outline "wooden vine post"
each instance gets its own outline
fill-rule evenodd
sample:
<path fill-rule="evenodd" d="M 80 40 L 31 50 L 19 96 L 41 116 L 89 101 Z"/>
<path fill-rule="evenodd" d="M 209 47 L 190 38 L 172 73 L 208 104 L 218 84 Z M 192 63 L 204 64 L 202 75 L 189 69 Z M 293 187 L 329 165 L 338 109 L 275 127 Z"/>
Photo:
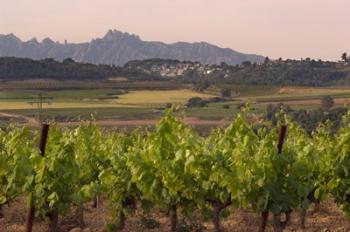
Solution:
<path fill-rule="evenodd" d="M 290 219 L 291 210 L 286 212 L 284 212 L 286 217 L 287 218 L 283 221 L 281 221 L 281 213 L 279 214 L 274 215 L 274 231 L 277 232 L 282 232 L 287 225 Z M 280 130 L 278 144 L 278 154 L 282 154 L 282 151 L 285 138 L 287 129 L 287 127 L 286 125 L 282 125 Z"/>
<path fill-rule="evenodd" d="M 287 129 L 287 126 L 286 125 L 282 125 L 279 133 L 278 148 L 278 154 L 281 154 L 282 153 L 283 145 L 284 142 Z"/>
<path fill-rule="evenodd" d="M 287 130 L 287 126 L 286 125 L 282 125 L 279 132 L 277 148 L 278 150 L 278 154 L 282 154 L 282 151 L 285 138 Z M 261 213 L 261 223 L 260 227 L 259 232 L 265 232 L 268 218 L 269 214 L 269 212 L 267 211 L 265 211 Z"/>
<path fill-rule="evenodd" d="M 35 207 L 33 203 L 33 194 L 31 193 L 29 197 L 28 208 L 28 209 L 25 226 L 25 231 L 28 232 L 32 232 L 33 223 L 34 219 L 35 211 Z M 45 124 L 42 124 L 40 139 L 38 146 L 41 156 L 45 156 L 45 151 L 48 134 L 49 128 L 49 124 L 43 123 Z M 34 184 L 35 184 L 34 180 L 33 183 Z"/>

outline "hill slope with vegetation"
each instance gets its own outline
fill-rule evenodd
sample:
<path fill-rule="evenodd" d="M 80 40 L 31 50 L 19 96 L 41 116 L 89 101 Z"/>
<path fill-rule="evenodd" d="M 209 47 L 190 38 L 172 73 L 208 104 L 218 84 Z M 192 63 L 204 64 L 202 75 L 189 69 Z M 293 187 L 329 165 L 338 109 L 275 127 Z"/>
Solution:
<path fill-rule="evenodd" d="M 62 80 L 105 80 L 112 77 L 125 77 L 129 80 L 159 80 L 193 84 L 197 86 L 197 89 L 204 89 L 213 84 L 271 85 L 318 86 L 336 85 L 338 84 L 346 85 L 350 84 L 350 63 L 348 58 L 340 62 L 334 62 L 308 59 L 300 60 L 271 60 L 266 58 L 264 62 L 260 64 L 247 61 L 239 65 L 230 65 L 223 63 L 216 65 L 210 65 L 187 61 L 156 59 L 130 61 L 123 66 L 105 65 L 98 65 L 86 63 L 79 63 L 70 58 L 66 59 L 61 62 L 52 59 L 34 60 L 23 58 L 5 57 L 0 59 L 0 80 L 20 80 L 40 78 Z"/>

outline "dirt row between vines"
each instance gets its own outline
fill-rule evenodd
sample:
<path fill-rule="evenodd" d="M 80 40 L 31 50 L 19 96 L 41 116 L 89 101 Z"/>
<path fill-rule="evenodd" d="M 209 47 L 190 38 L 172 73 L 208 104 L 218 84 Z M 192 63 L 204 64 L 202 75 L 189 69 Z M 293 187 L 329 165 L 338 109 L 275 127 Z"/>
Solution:
<path fill-rule="evenodd" d="M 155 119 L 104 119 L 102 120 L 97 120 L 96 123 L 102 126 L 153 126 L 159 121 Z M 222 126 L 230 124 L 233 121 L 229 119 L 215 120 L 206 120 L 194 117 L 183 117 L 183 122 L 189 125 L 196 126 Z M 34 126 L 39 125 L 35 118 L 31 117 L 24 116 L 19 114 L 0 112 L 0 117 L 5 117 L 15 119 L 20 119 L 26 122 L 23 124 Z M 75 126 L 80 125 L 81 121 L 69 121 L 67 122 L 58 122 L 59 125 L 64 126 Z"/>
<path fill-rule="evenodd" d="M 128 119 L 124 120 L 120 119 L 106 119 L 104 120 L 98 120 L 95 122 L 99 125 L 104 126 L 150 126 L 155 125 L 158 121 L 159 120 L 147 119 L 132 119 L 128 120 Z M 227 125 L 233 121 L 231 119 L 231 121 L 227 119 L 217 120 L 205 120 L 193 117 L 185 117 L 183 120 L 184 123 L 189 125 L 196 126 L 204 125 L 220 126 Z M 59 122 L 59 125 L 67 126 L 71 126 L 78 125 L 81 123 L 79 122 Z"/>
<path fill-rule="evenodd" d="M 339 212 L 332 201 L 329 200 L 320 205 L 319 210 L 309 209 L 306 225 L 307 229 L 304 231 L 311 232 L 342 232 L 349 231 L 349 223 Z M 231 215 L 222 221 L 223 226 L 226 231 L 240 232 L 251 231 L 258 231 L 260 218 L 251 210 L 233 210 Z M 3 208 L 5 217 L 0 220 L 0 232 L 24 232 L 25 210 L 26 204 L 24 198 L 19 198 L 10 207 L 6 206 Z M 85 231 L 103 232 L 104 223 L 109 221 L 108 201 L 105 198 L 101 200 L 100 205 L 97 209 L 93 209 L 90 205 L 86 205 L 84 211 Z M 165 232 L 169 231 L 169 221 L 165 213 L 158 210 L 153 210 L 148 217 L 155 219 L 160 222 L 160 227 L 155 229 L 146 229 L 141 222 L 141 212 L 136 212 L 136 214 L 128 217 L 126 227 L 122 232 L 135 232 L 144 231 Z M 60 218 L 60 232 L 68 232 L 77 227 L 72 220 L 72 215 Z M 289 232 L 296 231 L 301 231 L 299 224 L 299 214 L 295 212 L 292 216 L 292 221 L 285 231 Z M 36 221 L 34 225 L 33 232 L 44 232 L 46 227 L 46 222 L 42 222 Z M 206 231 L 210 232 L 213 231 L 210 222 L 203 222 Z M 270 217 L 267 232 L 272 231 L 271 219 Z M 198 214 L 189 221 L 194 221 L 194 218 L 199 218 Z"/>

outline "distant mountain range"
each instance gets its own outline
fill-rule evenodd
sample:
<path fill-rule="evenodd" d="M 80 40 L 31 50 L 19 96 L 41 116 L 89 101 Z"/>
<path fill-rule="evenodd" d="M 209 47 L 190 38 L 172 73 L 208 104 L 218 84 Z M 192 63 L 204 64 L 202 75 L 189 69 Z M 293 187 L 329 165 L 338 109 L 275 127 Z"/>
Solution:
<path fill-rule="evenodd" d="M 123 65 L 129 61 L 134 60 L 140 60 L 156 58 L 200 62 L 204 64 L 218 64 L 222 62 L 232 65 L 239 64 L 245 61 L 257 62 L 259 63 L 263 61 L 264 57 L 257 55 L 253 55 L 240 53 L 228 48 L 222 48 L 205 42 L 195 43 L 191 43 L 179 42 L 171 44 L 167 44 L 160 42 L 154 42 L 142 41 L 139 36 L 114 30 L 110 30 L 103 38 L 93 39 L 92 41 L 84 43 L 63 43 L 55 42 L 51 39 L 47 38 L 40 42 L 34 39 L 25 42 L 21 40 L 13 34 L 4 35 L 0 35 L 0 57 L 19 57 L 35 59 L 39 59 L 52 58 L 61 61 L 67 58 L 71 58 L 79 62 L 84 62 L 96 64 L 106 64 Z"/>

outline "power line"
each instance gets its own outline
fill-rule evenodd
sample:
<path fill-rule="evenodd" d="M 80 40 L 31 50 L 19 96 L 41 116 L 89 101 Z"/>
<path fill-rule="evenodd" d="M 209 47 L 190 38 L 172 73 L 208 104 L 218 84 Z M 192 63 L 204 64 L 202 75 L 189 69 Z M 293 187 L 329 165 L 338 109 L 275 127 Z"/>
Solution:
<path fill-rule="evenodd" d="M 37 105 L 37 118 L 38 122 L 41 122 L 41 120 L 43 112 L 43 105 L 45 104 L 50 105 L 51 103 L 52 97 L 47 97 L 42 94 L 44 93 L 38 93 L 37 97 L 30 101 L 28 103 L 32 105 Z"/>

